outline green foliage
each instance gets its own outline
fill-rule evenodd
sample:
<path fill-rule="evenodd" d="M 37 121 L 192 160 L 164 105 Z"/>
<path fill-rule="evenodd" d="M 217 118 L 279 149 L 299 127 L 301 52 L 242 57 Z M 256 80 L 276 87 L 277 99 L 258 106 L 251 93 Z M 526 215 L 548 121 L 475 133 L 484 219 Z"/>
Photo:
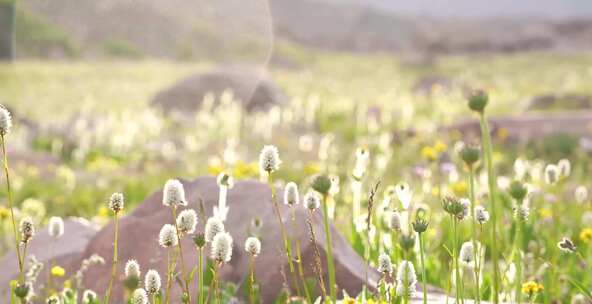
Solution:
<path fill-rule="evenodd" d="M 25 10 L 17 8 L 16 25 L 16 40 L 17 52 L 19 56 L 42 57 L 46 57 L 59 56 L 69 58 L 77 57 L 79 53 L 78 47 L 72 38 L 62 29 L 58 26 L 46 20 L 42 17 Z"/>
<path fill-rule="evenodd" d="M 103 50 L 104 54 L 110 57 L 122 58 L 133 59 L 139 59 L 143 57 L 143 51 L 135 45 L 130 41 L 123 39 L 112 38 L 108 40 L 103 43 Z"/>

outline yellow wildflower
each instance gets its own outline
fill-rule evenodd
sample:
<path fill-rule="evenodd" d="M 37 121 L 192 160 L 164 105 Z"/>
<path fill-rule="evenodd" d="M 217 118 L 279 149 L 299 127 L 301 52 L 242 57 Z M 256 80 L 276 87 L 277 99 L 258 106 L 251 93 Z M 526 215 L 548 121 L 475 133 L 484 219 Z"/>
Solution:
<path fill-rule="evenodd" d="M 496 133 L 496 137 L 501 141 L 505 141 L 508 137 L 509 136 L 509 132 L 508 129 L 501 127 L 503 128 L 499 128 Z"/>
<path fill-rule="evenodd" d="M 51 275 L 55 276 L 56 277 L 63 277 L 65 274 L 65 269 L 59 266 L 55 266 L 51 268 Z"/>
<path fill-rule="evenodd" d="M 584 228 L 580 233 L 579 237 L 581 241 L 587 243 L 591 241 L 592 241 L 592 228 Z"/>
<path fill-rule="evenodd" d="M 533 281 L 530 281 L 523 284 L 521 289 L 523 293 L 528 295 L 531 296 L 543 290 L 544 289 L 543 285 Z"/>
<path fill-rule="evenodd" d="M 0 220 L 3 220 L 9 217 L 10 212 L 8 208 L 1 206 L 0 207 Z"/>
<path fill-rule="evenodd" d="M 421 149 L 421 153 L 422 157 L 423 157 L 429 161 L 434 161 L 438 159 L 438 151 L 434 148 L 430 146 L 425 146 Z"/>
<path fill-rule="evenodd" d="M 447 146 L 444 142 L 440 141 L 437 141 L 434 145 L 434 147 L 433 147 L 438 153 L 442 153 L 446 151 L 448 147 Z"/>
<path fill-rule="evenodd" d="M 309 162 L 305 164 L 304 168 L 304 172 L 309 175 L 311 175 L 319 173 L 321 170 L 320 164 L 316 162 Z"/>
<path fill-rule="evenodd" d="M 466 182 L 462 181 L 458 181 L 460 182 L 457 182 L 452 185 L 452 189 L 455 195 L 460 196 L 462 196 L 466 194 L 468 189 L 467 186 Z"/>
<path fill-rule="evenodd" d="M 102 218 L 106 218 L 109 217 L 109 209 L 105 206 L 101 206 L 98 211 L 98 216 Z"/>
<path fill-rule="evenodd" d="M 546 208 L 540 208 L 539 210 L 539 214 L 541 218 L 548 218 L 552 217 L 552 211 L 550 209 Z"/>

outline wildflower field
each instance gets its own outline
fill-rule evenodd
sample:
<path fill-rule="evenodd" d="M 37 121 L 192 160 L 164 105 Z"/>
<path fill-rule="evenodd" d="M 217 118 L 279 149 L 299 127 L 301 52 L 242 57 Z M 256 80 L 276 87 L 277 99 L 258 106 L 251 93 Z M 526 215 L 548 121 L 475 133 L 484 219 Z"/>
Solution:
<path fill-rule="evenodd" d="M 114 303 L 268 303 L 260 296 L 266 287 L 258 282 L 266 276 L 262 251 L 272 247 L 287 266 L 276 279 L 285 286 L 275 291 L 274 303 L 428 303 L 428 292 L 442 295 L 430 303 L 592 303 L 592 199 L 590 190 L 592 145 L 589 139 L 568 133 L 516 142 L 508 130 L 489 124 L 488 117 L 539 115 L 552 115 L 560 111 L 584 111 L 563 108 L 561 101 L 542 111 L 529 108 L 534 97 L 549 94 L 592 94 L 592 59 L 590 55 L 533 53 L 517 55 L 445 56 L 432 65 L 409 64 L 398 57 L 384 54 L 362 55 L 318 51 L 300 55 L 298 68 L 269 65 L 270 76 L 286 94 L 287 101 L 263 111 L 247 112 L 230 91 L 212 98 L 192 114 L 163 111 L 149 102 L 156 93 L 194 72 L 212 69 L 213 63 L 185 63 L 153 60 L 78 62 L 20 61 L 0 64 L 0 132 L 3 166 L 0 195 L 0 255 L 16 252 L 11 262 L 19 272 L 5 287 L 9 291 L 1 303 L 103 304 Z M 79 217 L 98 228 L 114 225 L 113 241 L 103 243 L 114 255 L 87 257 L 81 269 L 67 270 L 55 260 L 40 262 L 26 250 L 44 229 L 56 243 L 68 233 L 63 220 Z M 170 222 L 158 227 L 159 233 L 136 240 L 166 250 L 166 268 L 152 269 L 142 261 L 118 259 L 118 254 L 138 244 L 121 242 L 117 237 L 124 229 L 117 224 L 155 192 L 162 193 L 162 209 L 170 210 Z M 247 219 L 275 223 L 280 242 L 270 243 L 255 233 L 241 240 L 231 233 L 233 223 L 228 216 L 240 202 L 228 199 L 237 184 L 251 179 L 270 187 L 272 217 Z M 361 258 L 366 273 L 354 295 L 339 286 L 332 243 L 338 232 Z M 213 209 L 190 199 L 182 182 L 207 175 L 217 178 L 217 202 Z M 108 284 L 92 291 L 80 283 L 87 268 L 109 268 Z M 240 281 L 224 278 L 238 251 L 247 256 L 248 266 Z M 477 137 L 447 126 L 469 118 L 480 128 Z M 300 247 L 305 242 L 313 244 L 313 263 L 304 263 Z M 292 225 L 304 227 L 307 236 L 302 239 L 290 234 Z M 447 81 L 429 83 L 425 89 L 416 84 L 435 75 Z M 284 208 L 301 211 L 304 221 L 284 214 Z M 367 280 L 370 271 L 379 274 L 376 281 Z M 196 260 L 186 259 L 189 250 L 200 257 Z M 123 290 L 120 298 L 112 290 Z"/>

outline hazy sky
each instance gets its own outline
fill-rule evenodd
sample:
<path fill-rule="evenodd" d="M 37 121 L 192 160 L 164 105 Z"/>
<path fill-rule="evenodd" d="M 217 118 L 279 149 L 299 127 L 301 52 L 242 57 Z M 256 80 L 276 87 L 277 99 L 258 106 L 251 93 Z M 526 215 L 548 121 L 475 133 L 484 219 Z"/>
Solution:
<path fill-rule="evenodd" d="M 403 15 L 442 17 L 523 17 L 525 16 L 536 17 L 567 18 L 574 17 L 592 17 L 592 0 L 350 0 L 360 4 L 372 5 L 390 10 L 398 14 Z"/>

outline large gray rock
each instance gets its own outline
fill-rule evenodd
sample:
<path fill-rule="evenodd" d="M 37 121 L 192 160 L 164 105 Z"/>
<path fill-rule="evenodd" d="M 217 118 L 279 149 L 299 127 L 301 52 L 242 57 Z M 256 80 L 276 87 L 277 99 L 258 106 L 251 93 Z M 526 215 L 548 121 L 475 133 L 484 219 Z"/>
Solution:
<path fill-rule="evenodd" d="M 262 287 L 261 294 L 264 303 L 271 303 L 282 289 L 283 282 L 281 269 L 289 270 L 286 261 L 279 253 L 282 242 L 277 221 L 271 203 L 270 189 L 267 185 L 256 181 L 240 181 L 227 193 L 230 210 L 226 223 L 226 228 L 234 238 L 234 247 L 231 262 L 223 267 L 221 273 L 223 280 L 241 284 L 248 272 L 248 257 L 243 248 L 253 218 L 262 219 L 262 253 L 256 260 L 256 268 L 257 278 Z M 160 191 L 151 196 L 135 210 L 120 221 L 119 271 L 122 275 L 125 262 L 132 258 L 138 260 L 143 270 L 156 269 L 163 277 L 166 272 L 166 251 L 158 245 L 157 238 L 161 226 L 172 221 L 171 209 L 162 206 L 162 195 Z M 361 291 L 365 273 L 365 262 L 356 254 L 343 237 L 333 228 L 334 250 L 338 288 L 347 290 L 349 294 L 356 294 Z M 218 199 L 218 187 L 214 177 L 203 177 L 191 182 L 184 182 L 189 204 L 188 208 L 198 209 L 198 201 L 203 200 L 209 216 Z M 300 239 L 302 243 L 303 264 L 306 276 L 314 276 L 310 267 L 313 257 L 313 249 L 310 244 L 305 223 L 306 214 L 300 205 L 297 215 L 298 228 L 289 230 L 292 237 Z M 105 257 L 108 266 L 111 262 L 113 231 L 114 227 L 111 223 L 103 229 L 93 238 L 82 257 L 87 257 L 95 253 Z M 98 292 L 104 292 L 108 284 L 110 268 L 107 266 L 90 269 L 83 285 Z M 186 264 L 196 265 L 196 251 L 190 239 L 186 238 L 182 242 Z M 323 254 L 326 246 L 320 214 L 318 212 L 312 222 L 317 235 L 318 244 Z M 120 284 L 115 284 L 114 298 L 120 300 L 124 294 Z M 281 212 L 285 222 L 289 219 L 290 213 L 288 208 L 281 204 Z M 369 282 L 376 282 L 379 276 L 374 270 L 369 273 Z M 177 298 L 180 293 L 178 286 L 174 286 L 174 292 Z M 204 223 L 198 223 L 198 230 L 202 232 Z M 196 282 L 190 288 L 195 288 Z"/>
<path fill-rule="evenodd" d="M 507 131 L 507 139 L 516 142 L 526 142 L 539 139 L 543 139 L 549 136 L 560 134 L 573 135 L 571 136 L 590 138 L 592 137 L 592 111 L 567 111 L 563 112 L 542 114 L 527 114 L 519 116 L 499 117 L 494 117 L 489 119 L 490 130 L 492 134 L 496 134 L 501 128 Z M 477 139 L 480 135 L 480 129 L 479 122 L 475 119 L 467 119 L 442 128 L 442 131 L 452 132 L 457 131 L 461 133 L 465 139 L 470 140 Z"/>
<path fill-rule="evenodd" d="M 65 219 L 65 232 L 63 236 L 56 240 L 48 235 L 47 229 L 43 229 L 38 232 L 28 247 L 28 256 L 34 255 L 38 260 L 46 265 L 38 278 L 38 282 L 42 285 L 47 277 L 49 268 L 48 266 L 53 258 L 57 265 L 63 266 L 66 270 L 67 277 L 71 275 L 77 270 L 80 265 L 73 262 L 80 260 L 81 255 L 85 250 L 90 240 L 99 229 L 84 219 L 76 218 Z M 16 254 L 13 250 L 0 260 L 0 294 L 0 298 L 5 299 L 9 299 L 9 292 L 8 288 L 10 280 L 15 279 L 18 275 L 17 259 Z"/>
<path fill-rule="evenodd" d="M 213 94 L 218 103 L 220 95 L 226 90 L 231 90 L 235 98 L 243 104 L 245 109 L 249 111 L 264 110 L 274 105 L 280 104 L 285 101 L 286 97 L 265 72 L 259 69 L 243 68 L 234 68 L 228 67 L 212 71 L 199 73 L 193 75 L 181 80 L 169 88 L 158 93 L 151 102 L 158 106 L 168 113 L 172 111 L 185 112 L 194 112 L 200 107 L 204 98 L 208 93 Z"/>

